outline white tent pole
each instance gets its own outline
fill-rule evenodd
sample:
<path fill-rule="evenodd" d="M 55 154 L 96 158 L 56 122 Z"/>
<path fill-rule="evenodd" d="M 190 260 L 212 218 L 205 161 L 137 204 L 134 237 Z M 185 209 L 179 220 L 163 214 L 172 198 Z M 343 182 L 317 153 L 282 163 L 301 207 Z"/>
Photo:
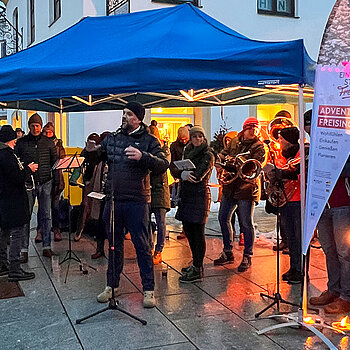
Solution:
<path fill-rule="evenodd" d="M 298 90 L 298 111 L 300 134 L 300 195 L 301 199 L 300 203 L 301 211 L 301 246 L 303 246 L 304 234 L 305 206 L 306 178 L 305 155 L 305 146 L 304 142 L 305 138 L 304 127 L 304 103 L 303 86 L 299 85 Z M 307 287 L 306 258 L 301 252 L 301 262 L 305 258 L 304 269 L 304 287 L 302 293 L 302 308 L 299 321 L 303 322 L 304 313 L 307 313 Z"/>

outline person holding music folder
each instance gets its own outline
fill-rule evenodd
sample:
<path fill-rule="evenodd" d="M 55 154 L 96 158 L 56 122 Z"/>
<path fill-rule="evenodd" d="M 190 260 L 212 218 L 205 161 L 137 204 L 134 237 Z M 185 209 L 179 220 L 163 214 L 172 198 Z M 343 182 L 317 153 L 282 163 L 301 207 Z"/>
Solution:
<path fill-rule="evenodd" d="M 183 159 L 189 159 L 194 165 L 196 169 L 190 170 L 177 170 L 177 176 L 181 177 L 180 186 L 180 199 L 178 209 L 175 217 L 182 222 L 183 228 L 191 249 L 193 260 L 193 265 L 182 269 L 182 275 L 179 279 L 180 282 L 187 283 L 191 283 L 202 279 L 203 263 L 206 248 L 205 237 L 205 225 L 207 221 L 209 213 L 211 200 L 210 190 L 208 183 L 214 164 L 214 156 L 213 151 L 209 148 L 204 129 L 200 126 L 193 126 L 190 130 L 190 141 L 184 149 Z"/>
<path fill-rule="evenodd" d="M 4 125 L 0 130 L 0 276 L 4 276 L 8 275 L 8 280 L 13 282 L 32 279 L 36 275 L 32 272 L 26 272 L 20 266 L 20 257 L 21 245 L 23 238 L 25 225 L 30 221 L 28 198 L 25 186 L 25 180 L 27 174 L 35 173 L 38 168 L 38 164 L 33 163 L 23 166 L 20 160 L 15 154 L 13 150 L 15 146 L 17 137 L 16 133 L 10 125 Z M 10 236 L 9 259 L 9 265 L 7 261 L 7 241 Z"/>
<path fill-rule="evenodd" d="M 35 113 L 28 119 L 29 134 L 18 140 L 15 148 L 15 152 L 24 163 L 26 165 L 32 162 L 38 164 L 38 170 L 26 178 L 26 185 L 29 202 L 30 215 L 32 215 L 35 198 L 38 198 L 38 224 L 41 233 L 43 246 L 43 256 L 49 258 L 52 256 L 51 243 L 51 196 L 53 177 L 52 168 L 58 157 L 56 147 L 53 140 L 43 135 L 42 130 L 43 123 L 39 114 Z M 29 224 L 25 228 L 26 233 L 22 245 L 22 261 L 25 262 L 28 260 L 28 252 L 30 229 Z"/>
<path fill-rule="evenodd" d="M 287 203 L 280 208 L 281 228 L 286 234 L 289 251 L 290 261 L 290 269 L 282 275 L 282 279 L 290 284 L 296 284 L 301 283 L 303 276 L 301 262 L 301 219 L 300 196 L 300 160 L 299 129 L 296 127 L 287 127 L 280 130 L 278 140 L 281 146 L 282 152 L 282 156 L 286 159 L 286 164 L 282 167 L 277 165 L 277 170 L 273 169 L 270 175 L 277 180 L 281 180 L 281 186 L 284 186 L 285 191 L 291 191 L 291 193 L 285 193 L 288 198 Z"/>
<path fill-rule="evenodd" d="M 219 221 L 223 237 L 223 251 L 218 259 L 214 260 L 214 265 L 222 265 L 234 262 L 232 236 L 233 232 L 231 220 L 234 211 L 237 209 L 240 225 L 244 235 L 244 249 L 243 258 L 238 268 L 239 273 L 245 271 L 251 266 L 251 257 L 253 253 L 254 236 L 253 217 L 255 203 L 259 202 L 261 193 L 261 189 L 259 175 L 253 180 L 248 181 L 238 176 L 233 182 L 223 185 L 223 196 L 220 204 L 219 217 Z M 231 140 L 228 147 L 221 152 L 219 156 L 223 161 L 226 156 L 236 157 L 239 154 L 249 152 L 245 157 L 247 159 L 255 159 L 263 165 L 266 160 L 265 147 L 259 138 L 260 130 L 260 125 L 258 120 L 253 117 L 248 117 L 243 124 L 243 129 L 236 137 Z"/>
<path fill-rule="evenodd" d="M 139 102 L 129 102 L 124 107 L 121 127 L 115 132 L 105 138 L 101 143 L 101 149 L 107 157 L 108 170 L 106 188 L 109 198 L 106 202 L 104 216 L 107 218 L 111 208 L 113 195 L 114 205 L 114 238 L 109 231 L 109 257 L 107 275 L 107 288 L 96 297 L 99 302 L 106 302 L 112 297 L 112 287 L 118 293 L 120 277 L 123 268 L 124 252 L 123 254 L 125 229 L 129 230 L 135 249 L 143 287 L 143 307 L 155 307 L 154 286 L 154 269 L 151 250 L 150 213 L 151 192 L 150 185 L 150 171 L 164 173 L 170 165 L 156 138 L 148 133 L 146 126 L 142 121 L 145 114 L 145 109 Z M 110 259 L 112 255 L 111 246 L 114 251 L 114 259 Z"/>

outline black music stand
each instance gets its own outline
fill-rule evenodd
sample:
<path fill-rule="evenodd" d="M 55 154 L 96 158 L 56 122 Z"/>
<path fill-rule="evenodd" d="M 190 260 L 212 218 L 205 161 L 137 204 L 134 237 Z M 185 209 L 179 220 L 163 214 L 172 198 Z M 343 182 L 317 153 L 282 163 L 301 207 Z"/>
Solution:
<path fill-rule="evenodd" d="M 299 307 L 301 306 L 283 299 L 280 293 L 280 237 L 281 221 L 279 201 L 279 196 L 277 196 L 277 223 L 276 227 L 277 243 L 277 251 L 276 249 L 277 255 L 276 267 L 277 279 L 277 291 L 271 296 L 264 293 L 260 293 L 261 297 L 273 300 L 273 302 L 269 305 L 259 312 L 255 314 L 255 318 L 257 318 L 266 311 L 275 305 L 277 306 L 277 312 L 279 312 L 281 303 L 287 304 L 293 306 Z M 273 165 L 276 172 L 277 172 L 277 169 L 273 152 L 270 147 L 270 144 L 265 141 L 269 149 L 271 156 Z M 276 183 L 280 190 L 281 189 L 284 196 L 287 200 L 287 198 L 282 180 L 277 180 Z"/>
<path fill-rule="evenodd" d="M 82 271 L 82 262 L 76 254 L 72 249 L 71 232 L 72 234 L 71 223 L 71 207 L 70 188 L 70 184 L 68 180 L 68 201 L 69 205 L 68 214 L 69 225 L 68 236 L 68 241 L 69 245 L 65 255 L 61 262 L 59 262 L 59 266 L 67 261 L 68 261 L 68 266 L 65 278 L 64 283 L 66 283 L 70 265 L 70 260 L 74 260 L 80 264 L 80 268 Z M 81 167 L 84 160 L 83 157 L 78 157 L 77 152 L 71 157 L 66 157 L 58 161 L 53 167 L 54 170 L 59 170 L 60 168 L 64 172 L 68 174 L 68 178 L 71 176 L 74 169 Z M 87 266 L 95 270 L 97 270 L 91 266 Z"/>

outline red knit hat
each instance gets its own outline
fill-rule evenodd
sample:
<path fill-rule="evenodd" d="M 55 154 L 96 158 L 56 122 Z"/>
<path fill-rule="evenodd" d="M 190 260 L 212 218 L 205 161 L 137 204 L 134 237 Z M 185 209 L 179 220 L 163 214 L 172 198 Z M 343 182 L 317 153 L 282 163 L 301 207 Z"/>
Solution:
<path fill-rule="evenodd" d="M 260 131 L 260 125 L 258 119 L 254 117 L 248 117 L 244 122 L 243 126 L 243 130 L 251 128 L 259 128 Z"/>

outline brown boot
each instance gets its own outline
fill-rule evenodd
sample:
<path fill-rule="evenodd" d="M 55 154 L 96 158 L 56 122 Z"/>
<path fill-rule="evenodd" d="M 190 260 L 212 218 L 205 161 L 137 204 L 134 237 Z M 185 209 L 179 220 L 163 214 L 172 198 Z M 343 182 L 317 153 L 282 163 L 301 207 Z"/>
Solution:
<path fill-rule="evenodd" d="M 62 236 L 60 230 L 56 228 L 54 228 L 54 241 L 57 242 L 61 241 L 62 240 Z"/>
<path fill-rule="evenodd" d="M 327 305 L 328 304 L 332 303 L 340 296 L 328 290 L 327 290 L 323 292 L 322 292 L 320 296 L 316 297 L 311 297 L 309 300 L 310 305 L 319 306 Z"/>
<path fill-rule="evenodd" d="M 42 236 L 40 230 L 37 230 L 37 234 L 35 238 L 35 243 L 41 243 L 42 241 Z"/>
<path fill-rule="evenodd" d="M 105 257 L 104 253 L 97 251 L 95 251 L 97 252 L 91 255 L 91 259 L 98 259 L 102 257 Z"/>
<path fill-rule="evenodd" d="M 350 302 L 345 300 L 341 298 L 338 298 L 333 302 L 327 305 L 324 309 L 325 313 L 332 314 L 346 314 L 350 312 Z"/>

